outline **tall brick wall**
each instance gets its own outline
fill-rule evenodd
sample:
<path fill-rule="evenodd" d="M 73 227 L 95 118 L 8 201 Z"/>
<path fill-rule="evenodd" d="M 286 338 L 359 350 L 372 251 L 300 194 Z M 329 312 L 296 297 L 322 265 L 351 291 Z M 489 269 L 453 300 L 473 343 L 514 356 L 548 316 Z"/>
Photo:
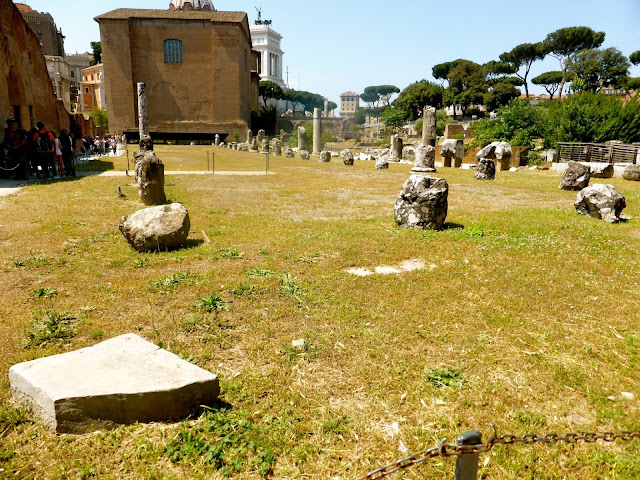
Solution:
<path fill-rule="evenodd" d="M 22 127 L 28 130 L 40 120 L 50 129 L 58 132 L 63 128 L 70 128 L 69 115 L 61 101 L 57 100 L 47 69 L 42 50 L 36 35 L 27 24 L 22 15 L 11 0 L 0 0 L 0 121 L 14 117 L 15 107 L 19 107 L 19 120 Z"/>

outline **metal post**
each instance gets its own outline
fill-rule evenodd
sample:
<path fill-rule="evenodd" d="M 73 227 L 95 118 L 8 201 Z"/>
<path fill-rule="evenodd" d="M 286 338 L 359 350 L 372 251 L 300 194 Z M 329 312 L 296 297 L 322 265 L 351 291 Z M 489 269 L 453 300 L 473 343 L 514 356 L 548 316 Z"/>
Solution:
<path fill-rule="evenodd" d="M 207 151 L 207 172 L 209 171 L 210 157 L 210 152 Z"/>
<path fill-rule="evenodd" d="M 479 467 L 479 454 L 466 454 L 457 457 L 456 465 L 455 480 L 477 480 L 477 476 Z M 477 431 L 471 431 L 461 434 L 457 439 L 457 445 L 461 446 L 466 445 L 476 445 L 482 443 L 482 434 Z"/>
<path fill-rule="evenodd" d="M 268 175 L 269 169 L 269 163 L 270 155 L 267 151 L 266 156 L 266 170 L 265 174 Z"/>
<path fill-rule="evenodd" d="M 131 169 L 130 168 L 130 164 L 129 157 L 128 147 L 126 148 L 127 162 L 127 170 Z"/>
<path fill-rule="evenodd" d="M 215 174 L 215 152 L 212 152 L 212 174 Z"/>

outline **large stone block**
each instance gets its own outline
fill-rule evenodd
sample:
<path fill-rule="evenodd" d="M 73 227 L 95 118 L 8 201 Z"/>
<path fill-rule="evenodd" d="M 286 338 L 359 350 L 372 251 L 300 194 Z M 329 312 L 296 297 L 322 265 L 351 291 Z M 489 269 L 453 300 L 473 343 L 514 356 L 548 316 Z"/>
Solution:
<path fill-rule="evenodd" d="M 574 203 L 577 212 L 582 215 L 588 215 L 592 217 L 604 220 L 610 223 L 617 223 L 620 219 L 621 212 L 626 206 L 626 199 L 620 192 L 611 185 L 607 184 L 595 184 L 581 190 L 578 194 Z"/>
<path fill-rule="evenodd" d="M 131 215 L 122 217 L 119 225 L 119 229 L 131 246 L 138 251 L 163 250 L 180 247 L 186 242 L 190 228 L 190 218 L 187 210 L 179 202 L 140 210 Z"/>
<path fill-rule="evenodd" d="M 624 170 L 622 176 L 625 180 L 638 181 L 640 181 L 640 165 L 629 164 Z"/>
<path fill-rule="evenodd" d="M 394 211 L 394 216 L 398 226 L 410 229 L 429 229 L 438 230 L 442 228 L 446 219 L 448 208 L 448 185 L 446 180 L 417 174 L 413 174 L 408 178 L 396 200 Z"/>
<path fill-rule="evenodd" d="M 8 371 L 14 400 L 19 404 L 31 407 L 37 417 L 53 430 L 59 433 L 86 433 L 100 429 L 111 428 L 118 424 L 161 421 L 184 417 L 200 406 L 213 403 L 219 396 L 219 384 L 218 377 L 133 334 L 127 334 L 105 341 L 94 346 L 63 354 L 43 358 L 15 365 Z"/>

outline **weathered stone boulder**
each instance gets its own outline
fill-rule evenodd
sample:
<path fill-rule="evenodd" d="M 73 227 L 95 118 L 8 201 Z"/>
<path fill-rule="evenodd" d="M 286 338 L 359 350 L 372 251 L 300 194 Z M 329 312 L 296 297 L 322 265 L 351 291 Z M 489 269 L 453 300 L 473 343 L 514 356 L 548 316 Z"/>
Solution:
<path fill-rule="evenodd" d="M 624 179 L 634 181 L 640 181 L 640 165 L 629 164 L 624 170 L 622 176 Z"/>
<path fill-rule="evenodd" d="M 570 161 L 563 175 L 559 188 L 565 190 L 581 190 L 589 185 L 590 177 L 590 169 L 578 162 Z"/>
<path fill-rule="evenodd" d="M 251 144 L 250 151 L 255 152 L 259 151 L 258 150 L 258 141 L 257 137 L 253 137 Z"/>
<path fill-rule="evenodd" d="M 188 236 L 190 228 L 190 221 L 188 212 L 180 203 L 173 203 L 144 209 L 120 219 L 119 229 L 131 246 L 138 251 L 163 250 L 176 248 L 184 245 Z"/>
<path fill-rule="evenodd" d="M 327 151 L 322 151 L 319 156 L 319 158 L 318 162 L 323 163 L 330 163 L 331 159 L 331 152 Z"/>
<path fill-rule="evenodd" d="M 377 159 L 375 164 L 375 168 L 378 170 L 385 169 L 389 169 L 389 161 L 387 156 L 384 156 Z"/>
<path fill-rule="evenodd" d="M 395 220 L 400 227 L 411 229 L 427 229 L 438 230 L 442 228 L 446 219 L 448 207 L 448 184 L 445 180 L 418 174 L 414 174 L 408 178 L 396 200 L 394 212 Z"/>
<path fill-rule="evenodd" d="M 582 215 L 588 215 L 592 217 L 604 220 L 610 223 L 617 223 L 620 219 L 620 215 L 622 211 L 626 206 L 626 201 L 624 196 L 611 185 L 607 184 L 595 184 L 581 190 L 578 194 L 574 203 L 577 212 Z"/>
<path fill-rule="evenodd" d="M 220 388 L 217 376 L 133 334 L 127 334 L 107 340 L 91 347 L 21 363 L 10 368 L 9 375 L 13 397 L 17 404 L 27 406 L 48 428 L 58 433 L 83 434 L 114 427 L 119 424 L 131 424 L 137 422 L 157 422 L 185 418 L 201 405 L 210 405 L 217 400 Z"/>
<path fill-rule="evenodd" d="M 274 140 L 273 143 L 273 155 L 278 157 L 282 156 L 282 145 L 280 141 L 280 140 Z"/>
<path fill-rule="evenodd" d="M 341 152 L 340 155 L 343 160 L 344 164 L 349 166 L 354 165 L 354 156 L 352 152 L 348 149 Z"/>
<path fill-rule="evenodd" d="M 484 158 L 496 160 L 501 170 L 508 170 L 510 167 L 510 162 L 512 154 L 512 149 L 509 143 L 505 142 L 493 142 L 485 147 L 479 152 L 476 155 L 477 161 Z"/>
<path fill-rule="evenodd" d="M 305 150 L 299 150 L 298 152 L 302 160 L 308 160 L 310 159 L 310 155 L 309 151 Z"/>
<path fill-rule="evenodd" d="M 494 161 L 490 159 L 486 158 L 481 158 L 477 164 L 475 173 L 474 178 L 477 180 L 494 180 L 496 173 L 496 167 Z"/>
<path fill-rule="evenodd" d="M 415 156 L 414 165 L 411 171 L 417 173 L 423 172 L 430 173 L 436 172 L 435 165 L 435 147 L 428 145 L 421 144 L 416 147 L 415 152 Z"/>
<path fill-rule="evenodd" d="M 441 155 L 443 158 L 443 166 L 448 168 L 449 167 L 458 168 L 461 166 L 462 160 L 464 156 L 464 147 L 463 140 L 450 139 L 444 141 L 441 146 Z"/>
<path fill-rule="evenodd" d="M 164 189 L 164 165 L 156 156 L 152 150 L 147 150 L 134 154 L 135 166 L 135 175 L 140 198 L 145 205 L 160 205 L 166 203 L 166 197 Z"/>
<path fill-rule="evenodd" d="M 266 134 L 265 130 L 262 129 L 258 131 L 257 138 L 259 144 L 263 144 L 262 143 L 265 138 Z"/>
<path fill-rule="evenodd" d="M 293 158 L 295 157 L 295 153 L 291 147 L 286 147 L 285 152 L 285 157 L 288 158 Z"/>

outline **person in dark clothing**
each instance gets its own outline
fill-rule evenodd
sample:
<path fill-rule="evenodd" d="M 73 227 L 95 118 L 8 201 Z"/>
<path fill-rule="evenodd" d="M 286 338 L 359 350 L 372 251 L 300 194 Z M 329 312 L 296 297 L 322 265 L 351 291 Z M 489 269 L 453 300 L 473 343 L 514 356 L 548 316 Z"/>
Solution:
<path fill-rule="evenodd" d="M 57 176 L 54 159 L 55 151 L 55 138 L 53 134 L 45 129 L 43 122 L 38 122 L 37 126 L 39 130 L 34 136 L 34 141 L 38 158 L 39 165 L 42 169 L 44 177 L 49 178 Z"/>
<path fill-rule="evenodd" d="M 26 151 L 26 155 L 28 170 L 31 176 L 35 176 L 38 172 L 38 163 L 34 140 L 33 140 L 35 135 L 38 131 L 37 127 L 33 127 L 27 134 L 27 141 L 28 143 Z"/>
<path fill-rule="evenodd" d="M 73 164 L 72 139 L 67 130 L 62 128 L 59 138 L 60 145 L 62 153 L 62 157 L 64 166 L 64 171 L 67 176 L 75 176 L 75 172 Z"/>
<path fill-rule="evenodd" d="M 9 118 L 7 122 L 8 127 L 5 131 L 4 142 L 4 150 L 8 152 L 8 160 L 7 165 L 8 169 L 15 171 L 15 180 L 26 180 L 27 171 L 26 170 L 26 154 L 28 143 L 26 137 L 27 133 L 18 127 L 18 122 Z"/>

